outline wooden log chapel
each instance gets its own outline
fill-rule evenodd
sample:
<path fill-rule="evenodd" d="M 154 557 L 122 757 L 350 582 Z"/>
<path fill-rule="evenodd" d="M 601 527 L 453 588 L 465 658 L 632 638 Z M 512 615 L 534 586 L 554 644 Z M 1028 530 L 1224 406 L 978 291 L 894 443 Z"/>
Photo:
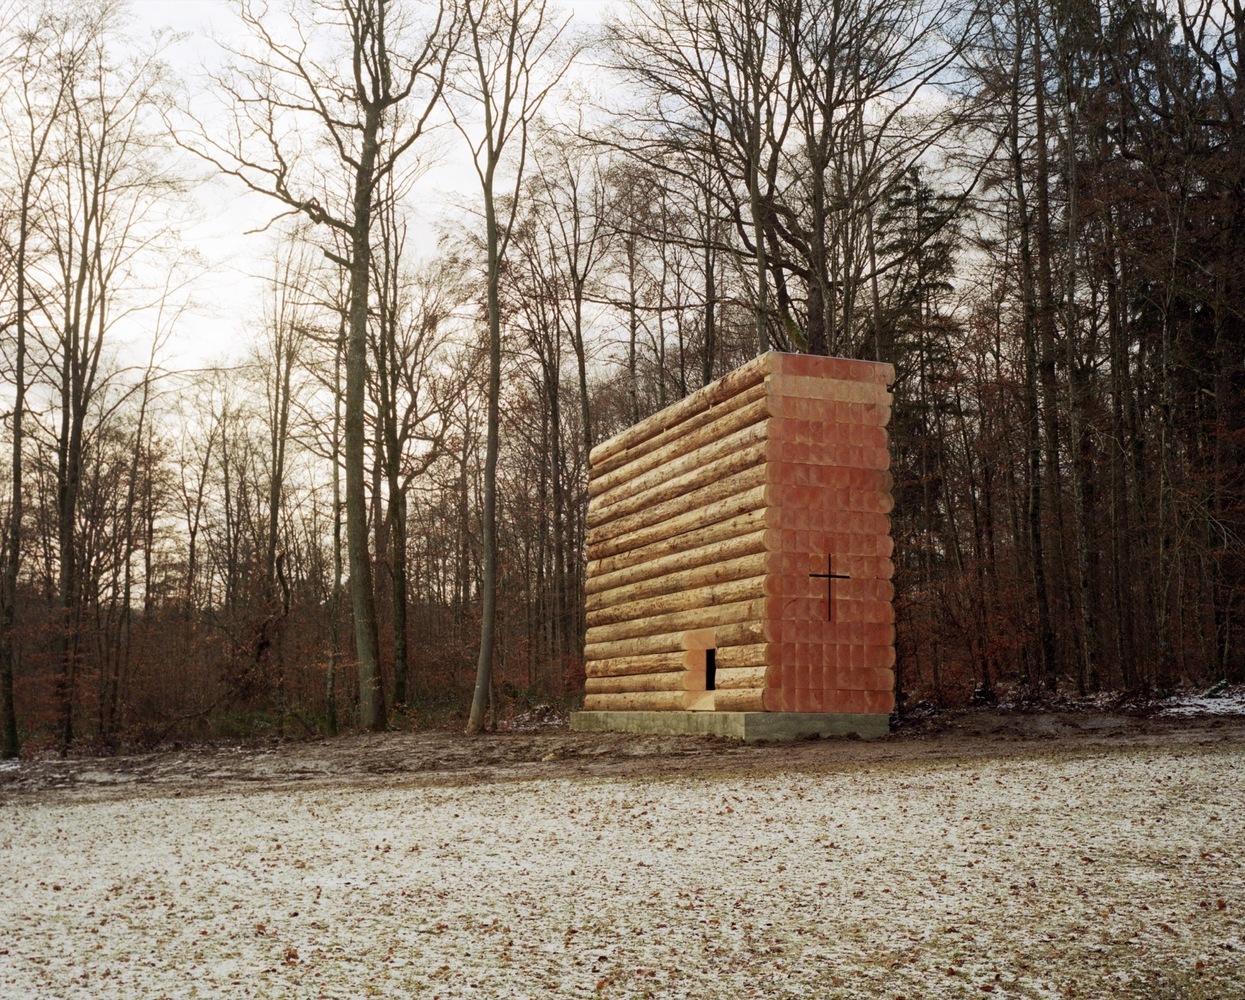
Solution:
<path fill-rule="evenodd" d="M 649 712 L 824 713 L 885 718 L 893 707 L 894 628 L 890 520 L 892 502 L 887 431 L 894 374 L 890 365 L 813 356 L 767 353 L 592 449 L 589 488 L 585 713 Z"/>

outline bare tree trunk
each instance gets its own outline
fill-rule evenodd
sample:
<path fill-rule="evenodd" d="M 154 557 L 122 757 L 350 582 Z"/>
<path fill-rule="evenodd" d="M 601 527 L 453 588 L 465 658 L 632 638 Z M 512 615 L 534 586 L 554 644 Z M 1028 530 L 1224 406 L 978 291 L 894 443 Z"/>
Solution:
<path fill-rule="evenodd" d="M 585 456 L 591 451 L 594 443 L 591 403 L 589 394 L 586 364 L 586 351 L 584 343 L 582 310 L 584 294 L 584 280 L 577 280 L 575 288 L 573 347 L 575 353 L 580 396 L 581 419 Z"/>
<path fill-rule="evenodd" d="M 14 381 L 12 472 L 9 519 L 4 551 L 3 608 L 0 623 L 0 739 L 0 756 L 7 760 L 20 756 L 20 743 L 14 698 L 16 595 L 22 548 L 23 486 L 23 440 L 26 381 L 26 271 L 31 189 L 35 164 L 31 164 L 24 178 L 19 215 L 19 239 L 16 258 L 16 339 L 13 377 Z"/>
<path fill-rule="evenodd" d="M 42 50 L 35 47 L 37 40 L 33 35 L 29 41 L 32 50 L 26 56 L 33 64 L 20 66 L 21 112 L 29 131 L 28 160 L 23 164 L 18 209 L 18 240 L 13 261 L 15 294 L 11 488 L 9 518 L 4 542 L 3 605 L 0 615 L 0 757 L 11 759 L 21 755 L 14 696 L 14 675 L 16 667 L 16 645 L 15 632 L 17 591 L 23 544 L 23 459 L 27 356 L 29 261 L 37 183 L 42 187 L 46 182 L 40 178 L 40 169 L 52 130 L 60 115 L 69 82 L 63 64 L 58 65 L 59 78 L 53 101 L 44 120 L 37 123 L 30 91 L 37 77 L 43 74 Z M 17 159 L 18 153 L 14 139 L 13 157 Z"/>
<path fill-rule="evenodd" d="M 637 423 L 640 418 L 638 364 L 638 330 L 639 332 L 637 277 L 638 267 L 638 237 L 633 233 L 628 235 L 626 252 L 628 291 L 627 309 L 628 321 L 628 388 L 631 423 Z"/>
<path fill-rule="evenodd" d="M 333 421 L 331 453 L 333 496 L 332 522 L 333 526 L 333 579 L 330 603 L 330 621 L 329 625 L 330 655 L 326 678 L 326 725 L 330 735 L 336 735 L 339 726 L 336 702 L 336 690 L 337 672 L 341 659 L 340 618 L 343 587 L 342 502 L 340 466 L 342 423 L 341 371 L 345 344 L 345 331 L 343 327 L 334 346 Z"/>
<path fill-rule="evenodd" d="M 1054 521 L 1056 592 L 1068 581 L 1063 525 L 1063 499 L 1060 479 L 1058 410 L 1059 406 L 1056 375 L 1055 336 L 1056 306 L 1054 302 L 1049 165 L 1045 80 L 1041 16 L 1035 4 L 1032 9 L 1035 129 L 1034 136 L 1035 157 L 1034 186 L 1036 197 L 1035 213 L 1023 223 L 1032 229 L 1035 254 L 1026 280 L 1034 280 L 1036 284 L 1035 323 L 1038 341 L 1037 363 L 1040 391 L 1041 435 L 1045 458 L 1044 469 L 1047 506 Z M 1044 667 L 1043 683 L 1048 691 L 1055 691 L 1058 683 L 1058 666 L 1053 625 L 1042 635 Z"/>
<path fill-rule="evenodd" d="M 706 200 L 703 224 L 706 228 L 706 237 L 703 251 L 704 255 L 705 294 L 704 317 L 704 341 L 702 349 L 702 386 L 712 382 L 717 348 L 717 314 L 716 253 L 712 243 L 712 218 L 709 192 L 705 191 Z"/>
<path fill-rule="evenodd" d="M 1078 131 L 1077 111 L 1079 104 L 1074 95 L 1074 80 L 1064 79 L 1064 113 L 1066 125 L 1064 169 L 1066 173 L 1068 194 L 1064 284 L 1066 355 L 1069 392 L 1068 402 L 1069 446 L 1073 451 L 1069 467 L 1077 567 L 1077 585 L 1075 599 L 1079 637 L 1077 674 L 1078 692 L 1083 695 L 1087 687 L 1095 691 L 1099 689 L 1096 624 L 1095 616 L 1091 615 L 1092 585 L 1090 562 L 1091 541 L 1086 500 L 1087 482 L 1084 459 L 1086 447 L 1081 420 L 1081 409 L 1084 397 L 1077 346 L 1079 338 L 1079 321 L 1076 304 L 1079 240 L 1078 194 L 1079 186 L 1077 153 Z"/>
<path fill-rule="evenodd" d="M 396 474 L 391 478 L 389 506 L 392 584 L 394 661 L 393 698 L 395 707 L 406 705 L 409 699 L 408 673 L 409 669 L 408 630 L 407 504 L 406 492 Z"/>
<path fill-rule="evenodd" d="M 1042 475 L 1040 409 L 1038 389 L 1037 310 L 1034 291 L 1034 269 L 1031 250 L 1030 221 L 1025 188 L 1025 173 L 1019 137 L 1019 110 L 1023 45 L 1017 43 L 1011 78 L 1010 136 L 1016 216 L 1019 233 L 1024 320 L 1026 434 L 1028 461 L 1027 523 L 1031 549 L 1031 571 L 1037 609 L 1038 651 L 1038 676 L 1044 679 L 1053 676 L 1055 655 L 1045 571 L 1042 514 Z M 1022 31 L 1023 18 L 1019 2 L 1014 6 L 1017 35 Z"/>
<path fill-rule="evenodd" d="M 538 65 L 549 53 L 562 30 L 549 27 L 545 0 L 466 0 L 463 10 L 465 43 L 470 53 L 460 91 L 482 114 L 482 137 L 472 140 L 465 117 L 456 112 L 455 123 L 470 144 L 482 194 L 486 231 L 486 269 L 489 371 L 487 387 L 487 423 L 483 494 L 482 543 L 482 611 L 480 648 L 475 685 L 467 727 L 468 734 L 480 733 L 491 698 L 496 616 L 497 562 L 497 476 L 500 412 L 501 346 L 499 285 L 501 264 L 513 227 L 526 156 L 529 124 L 567 64 L 550 74 L 547 86 L 539 87 L 534 78 Z M 495 175 L 512 138 L 518 141 L 513 193 L 506 206 L 504 219 L 498 218 Z"/>
<path fill-rule="evenodd" d="M 371 558 L 368 542 L 365 474 L 365 422 L 367 351 L 367 321 L 371 258 L 370 237 L 374 179 L 380 124 L 380 108 L 370 107 L 366 110 L 361 153 L 355 175 L 353 222 L 350 235 L 350 295 L 346 358 L 346 386 L 344 428 L 346 487 L 347 553 L 359 681 L 360 724 L 366 729 L 381 730 L 388 724 L 379 668 L 376 614 Z"/>
<path fill-rule="evenodd" d="M 499 294 L 500 251 L 493 188 L 494 164 L 488 171 L 484 191 L 488 262 L 487 290 L 489 370 L 487 388 L 486 442 L 482 506 L 482 606 L 480 646 L 476 680 L 467 727 L 467 733 L 478 733 L 483 729 L 485 712 L 489 703 L 495 641 L 497 570 L 496 518 L 497 498 L 497 471 L 499 444 L 501 361 Z"/>

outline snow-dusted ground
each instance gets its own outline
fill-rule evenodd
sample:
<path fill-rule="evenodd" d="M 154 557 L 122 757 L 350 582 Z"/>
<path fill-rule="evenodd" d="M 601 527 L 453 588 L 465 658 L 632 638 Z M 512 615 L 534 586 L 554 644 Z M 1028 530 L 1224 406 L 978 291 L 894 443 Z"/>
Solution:
<path fill-rule="evenodd" d="M 1174 697 L 1159 703 L 1159 714 L 1173 716 L 1245 716 L 1245 689 L 1239 688 L 1213 697 L 1200 696 Z"/>
<path fill-rule="evenodd" d="M 549 779 L 451 787 L 342 787 L 78 801 L 19 800 L 0 807 L 0 997 L 530 997 L 541 996 L 766 997 L 1245 997 L 1245 745 L 1208 745 L 950 761 L 883 761 L 795 774 Z"/>

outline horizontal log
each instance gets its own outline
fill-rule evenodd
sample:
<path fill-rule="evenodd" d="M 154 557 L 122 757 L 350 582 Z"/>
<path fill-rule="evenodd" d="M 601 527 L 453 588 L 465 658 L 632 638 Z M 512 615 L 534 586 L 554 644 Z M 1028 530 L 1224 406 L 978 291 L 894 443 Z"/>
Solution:
<path fill-rule="evenodd" d="M 682 515 L 693 514 L 715 503 L 767 482 L 765 465 L 755 465 L 715 483 L 707 483 L 677 497 L 650 506 L 628 515 L 588 529 L 586 536 L 589 545 L 597 544 Z"/>
<path fill-rule="evenodd" d="M 595 694 L 627 692 L 687 691 L 688 671 L 682 670 L 673 672 L 603 677 L 588 677 L 585 682 L 585 694 Z"/>
<path fill-rule="evenodd" d="M 622 569 L 613 573 L 593 576 L 593 567 L 589 567 L 585 588 L 588 611 L 617 600 L 619 592 L 649 583 L 657 584 L 662 580 L 703 571 L 711 575 L 715 567 L 750 557 L 763 556 L 767 551 L 766 544 L 767 532 L 763 529 L 749 534 L 723 540 L 685 552 L 677 552 Z M 651 593 L 661 593 L 660 589 Z"/>
<path fill-rule="evenodd" d="M 834 627 L 834 643 L 879 648 L 891 648 L 895 641 L 895 630 L 892 623 L 835 622 Z M 796 662 L 792 658 L 796 656 L 792 638 L 784 642 L 772 637 L 767 653 L 769 663 Z M 824 598 L 820 603 L 824 612 Z M 890 666 L 890 664 L 876 664 L 880 666 Z"/>
<path fill-rule="evenodd" d="M 590 694 L 634 692 L 703 690 L 705 674 L 703 667 L 699 669 L 678 670 L 659 673 L 590 677 L 585 681 L 585 691 Z M 760 690 L 766 686 L 767 666 L 737 668 L 718 668 L 715 675 L 716 690 Z"/>
<path fill-rule="evenodd" d="M 685 631 L 673 631 L 664 633 L 614 640 L 590 642 L 585 645 L 585 660 L 598 661 L 620 658 L 665 653 L 681 653 L 685 648 Z M 749 618 L 742 621 L 720 625 L 715 628 L 717 647 L 719 655 L 724 647 L 763 643 L 767 641 L 766 622 Z"/>
<path fill-rule="evenodd" d="M 829 435 L 854 426 L 859 427 L 885 428 L 890 422 L 892 413 L 891 400 L 867 403 L 775 395 L 768 399 L 770 421 L 801 421 L 817 423 L 822 433 L 811 440 L 819 440 Z M 775 431 L 775 436 L 786 436 L 780 431 Z M 840 425 L 835 430 L 829 425 Z"/>
<path fill-rule="evenodd" d="M 687 693 L 683 691 L 662 691 L 660 692 L 636 692 L 589 694 L 584 698 L 584 711 L 681 711 L 686 709 Z"/>
<path fill-rule="evenodd" d="M 865 382 L 849 380 L 800 376 L 784 373 L 779 373 L 772 375 L 768 382 L 771 396 L 804 398 L 854 403 L 872 403 L 889 404 L 892 397 L 885 384 L 880 382 Z"/>
<path fill-rule="evenodd" d="M 586 547 L 588 560 L 599 559 L 705 528 L 749 512 L 761 510 L 765 507 L 766 487 L 762 482 L 749 488 L 724 495 L 722 499 L 680 513 L 658 518 L 653 523 L 598 540 L 589 540 Z M 755 481 L 756 475 L 764 477 L 764 467 L 759 467 L 736 478 L 749 477 L 749 481 Z M 712 495 L 710 491 L 704 491 L 701 501 Z"/>
<path fill-rule="evenodd" d="M 704 665 L 705 661 L 702 654 L 707 650 L 716 648 L 716 628 L 702 628 L 685 632 L 683 636 L 683 647 L 687 651 L 684 656 L 684 663 L 689 666 Z"/>
<path fill-rule="evenodd" d="M 833 552 L 837 556 L 863 556 L 890 559 L 893 553 L 893 540 L 886 534 L 843 530 L 843 512 L 831 510 L 811 510 L 794 507 L 768 507 L 767 520 L 775 520 L 788 532 L 808 532 L 810 537 L 820 537 L 824 543 L 823 551 Z M 779 550 L 793 551 L 792 544 L 780 546 Z M 800 549 L 809 550 L 803 544 Z"/>
<path fill-rule="evenodd" d="M 712 446 L 687 457 L 686 464 L 675 464 L 622 486 L 589 502 L 587 522 L 592 527 L 721 481 L 748 468 L 766 463 L 768 451 L 764 424 L 754 424 Z"/>
<path fill-rule="evenodd" d="M 812 580 L 812 574 L 825 571 L 826 559 L 818 560 L 820 566 L 806 557 L 791 560 L 803 564 L 793 571 L 779 572 L 780 556 L 773 557 L 774 571 L 765 577 L 764 592 L 766 596 L 785 598 L 801 598 L 813 596 L 824 602 L 827 586 L 824 580 Z M 842 560 L 835 560 L 835 572 L 844 572 L 848 578 L 836 580 L 834 584 L 834 603 L 845 602 L 874 601 L 892 602 L 894 598 L 894 585 L 889 579 L 852 577 L 843 569 Z"/>
<path fill-rule="evenodd" d="M 759 466 L 736 475 L 714 487 L 706 487 L 690 495 L 652 507 L 588 532 L 587 552 L 590 563 L 702 529 L 711 529 L 694 537 L 671 543 L 665 550 L 650 551 L 610 563 L 615 567 L 633 565 L 651 554 L 672 554 L 684 548 L 699 547 L 736 536 L 736 524 L 725 524 L 714 530 L 711 526 L 756 511 L 754 522 L 790 529 L 883 537 L 890 532 L 890 517 L 878 512 L 845 510 L 834 505 L 839 491 L 817 487 L 758 482 L 768 474 L 766 468 Z M 889 556 L 889 550 L 868 550 L 857 554 Z M 697 507 L 716 494 L 723 499 Z"/>
<path fill-rule="evenodd" d="M 768 448 L 769 454 L 767 462 L 768 480 L 771 484 L 820 489 L 824 495 L 820 505 L 845 510 L 889 512 L 893 505 L 893 498 L 888 491 L 855 489 L 849 485 L 853 478 L 853 469 L 841 465 L 823 464 L 802 458 L 788 461 L 782 454 L 792 454 L 771 441 Z"/>
<path fill-rule="evenodd" d="M 769 663 L 768 656 L 769 647 L 765 642 L 748 645 L 740 645 L 718 648 L 716 654 L 716 663 L 719 670 L 750 667 L 764 667 Z"/>
<path fill-rule="evenodd" d="M 677 569 L 683 569 L 715 562 L 720 558 L 732 558 L 763 550 L 767 517 L 764 509 L 755 509 L 721 522 L 608 557 L 589 561 L 586 568 L 586 592 L 592 593 L 634 582 Z"/>
<path fill-rule="evenodd" d="M 865 423 L 845 423 L 825 420 L 812 410 L 813 403 L 809 400 L 797 401 L 806 403 L 806 415 L 801 417 L 781 416 L 773 417 L 766 422 L 770 441 L 785 441 L 794 445 L 823 445 L 830 442 L 861 447 L 884 448 L 891 442 L 886 428 Z M 855 406 L 864 407 L 863 403 L 827 402 L 824 406 L 832 407 Z M 773 406 L 781 410 L 793 400 L 782 400 L 780 405 L 776 402 Z"/>
<path fill-rule="evenodd" d="M 733 668 L 726 668 L 719 665 L 715 673 L 715 680 L 716 688 L 722 690 L 749 689 L 762 689 L 766 686 L 767 672 L 770 668 L 766 666 L 756 666 Z"/>
<path fill-rule="evenodd" d="M 593 468 L 603 468 L 611 457 L 637 447 L 642 443 L 738 395 L 742 392 L 764 381 L 767 373 L 771 370 L 772 360 L 762 355 L 681 400 L 642 420 L 626 430 L 597 445 L 590 453 L 590 462 Z"/>
<path fill-rule="evenodd" d="M 715 631 L 718 652 L 720 656 L 723 649 L 736 646 L 757 644 L 768 641 L 767 628 L 765 621 L 749 621 L 719 626 Z"/>
<path fill-rule="evenodd" d="M 656 575 L 638 582 L 588 594 L 586 600 L 586 611 L 590 614 L 608 608 L 635 601 L 688 591 L 749 577 L 762 576 L 769 572 L 770 554 L 762 549 L 737 558 L 725 558 L 719 562 Z M 752 539 L 755 545 L 760 546 L 764 536 L 759 534 Z"/>
<path fill-rule="evenodd" d="M 661 605 L 662 613 L 640 614 L 616 621 L 590 625 L 587 631 L 587 644 L 705 629 L 751 620 L 760 621 L 765 618 L 764 581 L 761 577 L 697 591 L 691 605 L 669 602 Z"/>
<path fill-rule="evenodd" d="M 779 712 L 823 712 L 853 714 L 888 714 L 894 708 L 894 696 L 892 691 L 847 691 L 827 689 L 795 689 L 770 687 L 764 690 L 765 710 Z"/>
<path fill-rule="evenodd" d="M 585 670 L 588 677 L 630 676 L 651 673 L 662 673 L 686 669 L 686 655 L 685 650 L 635 656 L 621 656 L 610 659 L 588 660 L 585 664 Z"/>
<path fill-rule="evenodd" d="M 806 450 L 799 461 L 836 472 L 843 470 L 884 471 L 890 468 L 890 456 L 888 444 L 849 444 L 843 438 L 831 438 L 817 445 L 808 444 L 804 446 Z M 783 447 L 780 439 L 775 439 L 771 444 L 769 459 L 778 459 L 780 455 L 792 456 L 791 447 Z M 845 475 L 841 473 L 833 478 L 841 482 Z M 794 442 L 795 447 L 799 448 L 799 442 Z"/>
<path fill-rule="evenodd" d="M 892 579 L 894 572 L 893 562 L 886 558 L 849 555 L 836 549 L 836 543 L 841 539 L 836 533 L 814 530 L 797 531 L 788 529 L 765 537 L 767 551 L 771 551 L 771 558 L 767 566 L 767 574 L 803 575 L 824 570 L 826 555 L 833 553 L 835 571 L 853 579 Z"/>
<path fill-rule="evenodd" d="M 588 497 L 600 497 L 657 469 L 667 469 L 686 458 L 753 425 L 763 425 L 769 415 L 769 401 L 763 386 L 757 386 L 705 414 L 706 421 L 673 438 L 668 442 L 633 458 L 636 452 L 625 452 L 625 464 L 605 473 L 593 469 L 588 485 Z M 670 430 L 684 430 L 687 424 Z"/>
<path fill-rule="evenodd" d="M 824 572 L 826 565 L 823 559 L 821 565 L 810 569 L 808 565 L 793 573 L 772 573 L 765 578 L 764 589 L 765 596 L 778 599 L 779 606 L 792 599 L 797 600 L 812 597 L 824 604 L 826 593 L 827 581 L 811 579 L 814 572 Z M 894 587 L 892 581 L 878 578 L 845 578 L 834 581 L 834 605 L 891 604 L 894 599 Z M 797 619 L 803 616 L 799 611 L 791 611 Z M 840 570 L 836 561 L 835 572 Z"/>
<path fill-rule="evenodd" d="M 588 614 L 588 626 L 612 625 L 627 621 L 641 621 L 683 609 L 706 608 L 735 601 L 763 597 L 766 592 L 766 564 L 769 554 L 753 555 L 727 563 L 695 570 L 696 574 L 705 574 L 699 588 L 691 584 L 655 595 L 646 595 L 591 610 Z M 709 573 L 714 569 L 721 570 L 721 578 L 713 579 Z"/>
<path fill-rule="evenodd" d="M 756 712 L 765 710 L 763 689 L 741 689 L 737 690 L 720 690 L 714 692 L 714 711 Z"/>
<path fill-rule="evenodd" d="M 837 493 L 846 491 L 810 486 L 799 486 L 783 483 L 771 483 L 766 494 L 767 506 L 792 508 L 809 513 L 831 512 L 837 531 L 852 533 L 879 534 L 889 533 L 891 522 L 888 514 L 864 510 L 850 510 L 838 503 Z"/>
<path fill-rule="evenodd" d="M 665 633 L 661 634 L 621 640 L 597 642 L 586 642 L 584 655 L 586 662 L 608 661 L 618 659 L 636 659 L 649 656 L 675 654 L 680 656 L 685 651 L 681 633 Z"/>
<path fill-rule="evenodd" d="M 729 420 L 742 409 L 759 402 L 765 403 L 767 409 L 771 403 L 766 384 L 762 382 L 746 389 L 717 406 L 701 412 L 630 448 L 615 454 L 603 462 L 590 465 L 590 480 L 615 474 L 633 465 L 646 471 L 650 457 L 658 453 L 667 454 L 666 448 L 678 453 L 677 445 L 685 439 L 707 427 L 717 425 Z M 654 459 L 655 464 L 663 459 Z"/>

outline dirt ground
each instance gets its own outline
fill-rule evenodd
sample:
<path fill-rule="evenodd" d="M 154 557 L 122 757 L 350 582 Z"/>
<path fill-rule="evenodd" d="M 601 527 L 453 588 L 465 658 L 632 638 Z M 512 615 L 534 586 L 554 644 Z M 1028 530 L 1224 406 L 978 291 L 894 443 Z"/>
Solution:
<path fill-rule="evenodd" d="M 455 728 L 352 735 L 331 739 L 260 744 L 179 747 L 148 753 L 99 758 L 47 758 L 0 765 L 0 802 L 117 800 L 132 797 L 188 796 L 250 789 L 265 790 L 395 786 L 434 787 L 582 776 L 619 779 L 673 775 L 819 773 L 884 763 L 1043 756 L 1081 756 L 1107 749 L 1210 746 L 1245 743 L 1245 715 L 1158 716 L 1072 711 L 1020 712 L 989 708 L 938 713 L 911 720 L 884 739 L 867 741 L 851 738 L 813 739 L 791 743 L 745 744 L 725 738 L 574 733 L 564 717 L 546 711 L 518 719 L 509 729 L 472 738 Z"/>

